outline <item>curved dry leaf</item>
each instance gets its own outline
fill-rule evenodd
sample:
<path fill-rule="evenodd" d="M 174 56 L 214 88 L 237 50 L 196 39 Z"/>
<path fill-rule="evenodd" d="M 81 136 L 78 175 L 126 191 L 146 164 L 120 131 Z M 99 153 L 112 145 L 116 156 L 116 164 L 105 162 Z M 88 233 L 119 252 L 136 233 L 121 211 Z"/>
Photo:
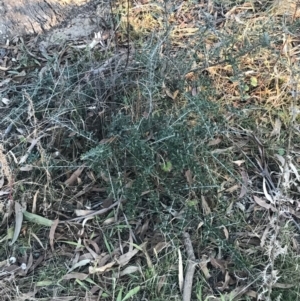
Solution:
<path fill-rule="evenodd" d="M 240 185 L 239 184 L 235 184 L 237 185 L 232 185 L 234 186 L 230 187 L 224 191 L 232 193 L 238 189 L 239 189 Z"/>
<path fill-rule="evenodd" d="M 85 216 L 73 218 L 68 220 L 69 222 L 71 221 L 75 221 L 82 220 L 84 218 L 91 218 L 97 215 L 103 214 L 105 213 L 114 207 L 119 205 L 121 203 L 125 201 L 125 199 L 120 199 L 120 200 L 114 203 L 110 206 L 106 208 L 101 209 L 93 212 Z"/>
<path fill-rule="evenodd" d="M 40 245 L 41 246 L 43 250 L 44 250 L 48 249 L 44 247 L 41 241 L 37 236 L 35 233 L 31 232 L 31 234 L 30 232 L 31 236 L 33 236 Z"/>
<path fill-rule="evenodd" d="M 291 162 L 289 162 L 289 165 L 291 170 L 295 175 L 298 181 L 300 181 L 300 177 L 297 169 L 295 165 Z"/>
<path fill-rule="evenodd" d="M 182 255 L 180 249 L 178 249 L 178 277 L 180 292 L 184 291 L 183 290 L 184 280 L 183 272 L 183 268 Z"/>
<path fill-rule="evenodd" d="M 75 269 L 79 267 L 85 266 L 86 265 L 90 263 L 92 261 L 89 259 L 85 259 L 83 260 L 82 260 L 73 265 L 68 271 L 68 273 L 69 273 Z"/>
<path fill-rule="evenodd" d="M 204 196 L 203 195 L 201 196 L 202 206 L 203 212 L 205 215 L 209 215 L 211 212 L 211 210 Z"/>
<path fill-rule="evenodd" d="M 233 145 L 232 147 L 230 147 L 223 149 L 216 149 L 212 151 L 211 150 L 211 154 L 221 154 L 225 153 L 230 152 L 234 149 Z"/>
<path fill-rule="evenodd" d="M 13 238 L 11 242 L 9 244 L 10 246 L 14 244 L 14 243 L 17 239 L 21 230 L 23 219 L 23 212 L 26 210 L 17 202 L 15 202 L 15 225 Z"/>
<path fill-rule="evenodd" d="M 224 290 L 229 288 L 229 282 L 232 280 L 228 272 L 229 271 L 226 271 L 225 276 L 225 281 L 223 283 L 222 287 L 219 288 L 220 291 L 224 291 Z"/>
<path fill-rule="evenodd" d="M 272 197 L 268 192 L 266 186 L 266 180 L 267 179 L 263 178 L 263 191 L 266 198 L 270 203 L 274 204 L 274 201 Z"/>
<path fill-rule="evenodd" d="M 97 243 L 96 242 L 96 241 L 89 239 L 84 239 L 84 244 L 85 246 L 89 244 L 90 245 L 92 245 L 97 255 L 98 253 L 98 256 L 101 252 L 101 251 Z"/>
<path fill-rule="evenodd" d="M 223 225 L 222 228 L 223 226 L 223 230 L 226 240 L 230 239 L 229 238 L 229 233 L 226 227 Z"/>
<path fill-rule="evenodd" d="M 139 233 L 142 240 L 143 237 L 144 238 L 145 235 L 149 228 L 149 225 L 150 219 L 146 219 L 144 223 L 140 229 L 139 229 L 137 233 Z"/>
<path fill-rule="evenodd" d="M 155 253 L 156 254 L 157 254 L 162 251 L 162 250 L 168 246 L 169 246 L 169 243 L 164 241 L 160 241 L 162 242 L 158 242 L 153 249 L 154 249 Z"/>
<path fill-rule="evenodd" d="M 89 269 L 89 274 L 99 273 L 103 273 L 108 269 L 112 267 L 116 262 L 117 261 L 113 261 L 109 263 L 104 266 L 98 267 L 94 267 L 90 266 Z"/>
<path fill-rule="evenodd" d="M 270 204 L 268 204 L 263 200 L 260 198 L 256 196 L 253 196 L 254 199 L 257 204 L 262 207 L 268 210 L 270 209 L 274 212 L 278 211 L 277 210 L 275 207 Z"/>
<path fill-rule="evenodd" d="M 202 222 L 200 222 L 197 227 L 197 231 L 205 224 Z"/>
<path fill-rule="evenodd" d="M 131 259 L 133 257 L 141 250 L 137 249 L 133 249 L 133 250 L 126 253 L 120 256 L 118 260 L 118 264 L 121 266 L 125 266 Z"/>
<path fill-rule="evenodd" d="M 39 190 L 37 190 L 34 196 L 32 206 L 32 211 L 31 211 L 34 215 L 36 213 L 36 209 L 37 199 L 39 192 Z"/>
<path fill-rule="evenodd" d="M 92 251 L 92 247 L 91 249 L 86 241 L 85 239 L 84 242 L 85 247 L 87 250 L 92 256 L 92 258 L 96 260 L 97 259 L 99 255 L 93 250 Z"/>
<path fill-rule="evenodd" d="M 222 272 L 222 274 L 225 274 L 226 270 L 225 266 L 226 264 L 225 260 L 218 259 L 213 257 L 210 257 L 210 262 L 214 268 L 215 267 L 216 269 L 220 269 Z"/>
<path fill-rule="evenodd" d="M 25 273 L 26 275 L 33 264 L 33 257 L 32 253 L 30 253 L 26 268 Z"/>
<path fill-rule="evenodd" d="M 88 221 L 94 218 L 92 217 L 89 217 L 85 218 L 82 222 L 82 233 L 84 233 L 84 229 L 85 225 L 87 222 Z"/>
<path fill-rule="evenodd" d="M 146 241 L 143 245 L 143 252 L 146 258 L 148 268 L 151 269 L 153 269 L 153 265 L 151 259 L 149 255 L 146 246 L 147 248 L 147 243 Z M 155 250 L 154 248 L 154 253 L 157 258 L 157 253 L 156 255 Z"/>
<path fill-rule="evenodd" d="M 140 267 L 136 266 L 130 266 L 126 267 L 123 271 L 121 271 L 119 275 L 120 275 L 120 277 L 130 274 L 134 273 L 138 271 L 140 271 Z"/>
<path fill-rule="evenodd" d="M 89 210 L 75 209 L 75 215 L 80 217 L 81 216 L 86 216 L 96 211 L 94 210 Z"/>
<path fill-rule="evenodd" d="M 245 295 L 255 299 L 257 298 L 257 292 L 253 291 L 254 290 L 249 290 L 248 293 L 247 291 Z"/>
<path fill-rule="evenodd" d="M 49 236 L 50 244 L 52 252 L 54 252 L 54 237 L 55 231 L 58 225 L 59 221 L 59 219 L 58 219 L 54 220 L 54 221 L 51 226 Z"/>
<path fill-rule="evenodd" d="M 112 218 L 108 218 L 102 223 L 103 227 L 105 224 L 105 226 L 115 223 L 116 221 L 115 217 L 110 217 Z"/>
<path fill-rule="evenodd" d="M 70 186 L 74 184 L 77 180 L 81 174 L 85 167 L 85 165 L 80 166 L 75 172 L 71 173 L 73 174 L 63 183 L 66 185 Z"/>
<path fill-rule="evenodd" d="M 67 274 L 62 277 L 63 280 L 78 279 L 82 281 L 86 279 L 89 275 L 84 273 L 78 273 L 74 272 L 76 273 L 71 273 Z"/>
<path fill-rule="evenodd" d="M 204 275 L 205 279 L 209 279 L 211 277 L 211 273 L 210 275 L 209 270 L 207 266 L 207 265 L 210 261 L 210 257 L 209 259 L 206 255 L 203 255 L 200 262 L 199 261 L 199 266 Z"/>
<path fill-rule="evenodd" d="M 218 138 L 212 139 L 209 141 L 207 145 L 209 146 L 213 146 L 217 145 L 222 142 L 222 138 L 221 140 L 218 136 Z"/>

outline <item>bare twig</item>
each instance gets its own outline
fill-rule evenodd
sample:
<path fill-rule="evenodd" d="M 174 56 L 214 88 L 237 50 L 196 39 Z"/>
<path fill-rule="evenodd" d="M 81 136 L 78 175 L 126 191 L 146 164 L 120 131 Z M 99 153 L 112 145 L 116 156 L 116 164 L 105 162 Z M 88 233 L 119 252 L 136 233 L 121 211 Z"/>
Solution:
<path fill-rule="evenodd" d="M 117 201 L 107 208 L 102 209 L 83 216 L 81 216 L 64 221 L 60 221 L 59 223 L 63 223 L 73 221 L 77 221 L 88 218 L 103 214 L 105 213 L 114 207 L 117 207 L 115 206 L 120 205 L 120 203 L 124 201 L 124 199 L 120 199 L 122 200 Z"/>
<path fill-rule="evenodd" d="M 194 271 L 196 266 L 195 257 L 192 244 L 190 239 L 190 235 L 186 232 L 184 234 L 183 233 L 184 243 L 188 257 L 188 265 L 185 277 L 184 285 L 183 290 L 183 301 L 189 301 L 191 298 L 192 287 Z"/>

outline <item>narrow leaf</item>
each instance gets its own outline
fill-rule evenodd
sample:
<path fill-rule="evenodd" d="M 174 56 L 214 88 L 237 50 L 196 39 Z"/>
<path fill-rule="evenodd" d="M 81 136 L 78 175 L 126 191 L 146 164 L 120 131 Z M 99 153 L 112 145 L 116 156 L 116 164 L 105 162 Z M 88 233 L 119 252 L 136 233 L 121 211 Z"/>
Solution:
<path fill-rule="evenodd" d="M 180 249 L 178 249 L 178 277 L 180 292 L 184 291 L 183 290 L 184 279 L 183 272 L 183 266 L 182 257 Z"/>
<path fill-rule="evenodd" d="M 9 244 L 10 246 L 14 244 L 14 241 L 15 243 L 17 239 L 21 230 L 23 219 L 23 214 L 24 208 L 17 202 L 15 202 L 15 222 L 14 235 L 12 240 Z"/>
<path fill-rule="evenodd" d="M 25 211 L 23 213 L 25 219 L 29 221 L 37 224 L 42 225 L 49 227 L 51 227 L 53 223 L 53 221 L 38 215 Z"/>
<path fill-rule="evenodd" d="M 253 197 L 256 203 L 260 206 L 268 210 L 270 209 L 274 212 L 278 211 L 277 210 L 275 207 L 270 204 L 267 204 L 265 201 L 258 197 L 254 195 Z"/>
<path fill-rule="evenodd" d="M 83 273 L 73 272 L 75 273 L 71 273 L 64 275 L 62 279 L 65 280 L 75 279 L 84 280 L 90 275 Z"/>
<path fill-rule="evenodd" d="M 118 294 L 117 299 L 116 301 L 122 301 L 122 294 L 123 288 L 121 288 Z"/>
<path fill-rule="evenodd" d="M 50 229 L 49 236 L 50 244 L 52 252 L 54 252 L 54 237 L 55 231 L 59 222 L 59 219 L 56 219 L 52 224 Z"/>
<path fill-rule="evenodd" d="M 69 273 L 75 269 L 79 267 L 85 266 L 86 265 L 90 263 L 92 261 L 89 259 L 84 259 L 80 261 L 73 265 L 68 271 L 68 273 Z"/>
<path fill-rule="evenodd" d="M 134 288 L 129 291 L 123 299 L 122 301 L 124 301 L 128 299 L 139 292 L 140 288 L 140 286 L 138 286 Z"/>

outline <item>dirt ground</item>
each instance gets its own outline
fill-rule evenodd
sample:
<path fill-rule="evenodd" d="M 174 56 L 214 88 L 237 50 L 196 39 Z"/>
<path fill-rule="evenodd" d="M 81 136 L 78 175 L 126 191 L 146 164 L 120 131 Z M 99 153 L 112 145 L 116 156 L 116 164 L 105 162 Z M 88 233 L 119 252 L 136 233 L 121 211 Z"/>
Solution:
<path fill-rule="evenodd" d="M 101 29 L 101 23 L 105 18 L 109 16 L 109 12 L 104 8 L 109 8 L 109 5 L 103 1 L 91 0 L 49 0 L 45 1 L 33 0 L 28 1 L 24 0 L 9 1 L 7 0 L 0 0 L 0 44 L 8 43 L 6 41 L 19 36 L 47 33 L 47 36 L 53 41 L 59 39 L 73 39 L 86 37 Z"/>

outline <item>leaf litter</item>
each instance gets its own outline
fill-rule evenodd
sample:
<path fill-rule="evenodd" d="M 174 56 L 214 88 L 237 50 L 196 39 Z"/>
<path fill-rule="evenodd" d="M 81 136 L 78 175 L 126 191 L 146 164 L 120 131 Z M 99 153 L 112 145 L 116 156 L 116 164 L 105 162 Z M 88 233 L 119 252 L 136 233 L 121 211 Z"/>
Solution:
<path fill-rule="evenodd" d="M 206 281 L 203 296 L 213 296 L 214 300 L 237 300 L 246 295 L 252 298 L 267 299 L 267 293 L 277 288 L 287 289 L 292 286 L 280 281 L 275 268 L 275 260 L 287 254 L 287 245 L 279 234 L 281 225 L 290 220 L 296 222 L 299 217 L 296 193 L 299 180 L 297 161 L 287 155 L 272 153 L 273 148 L 260 142 L 274 137 L 279 143 L 286 131 L 284 119 L 276 117 L 272 128 L 268 127 L 267 118 L 258 115 L 254 131 L 239 131 L 230 127 L 238 120 L 234 115 L 223 133 L 206 139 L 209 152 L 214 158 L 206 170 L 216 183 L 221 177 L 224 185 L 214 196 L 219 200 L 214 204 L 194 165 L 182 167 L 180 171 L 188 192 L 185 196 L 189 208 L 159 200 L 166 223 L 181 230 L 180 224 L 187 211 L 196 209 L 199 216 L 197 222 L 188 227 L 191 237 L 185 234 L 183 242 L 159 234 L 154 225 L 164 223 L 145 209 L 133 218 L 120 218 L 121 214 L 130 202 L 121 195 L 135 185 L 134 171 L 122 170 L 119 165 L 112 173 L 109 168 L 101 170 L 101 178 L 93 177 L 79 155 L 84 143 L 93 139 L 87 136 L 85 120 L 80 120 L 82 127 L 64 121 L 70 117 L 62 111 L 55 118 L 60 125 L 54 130 L 46 115 L 41 117 L 32 98 L 24 93 L 27 104 L 27 115 L 18 126 L 23 134 L 16 136 L 15 126 L 8 126 L 4 133 L 14 145 L 12 151 L 13 161 L 18 163 L 12 171 L 5 144 L 1 145 L 0 155 L 1 169 L 1 197 L 9 195 L 9 211 L 5 219 L 12 225 L 11 216 L 14 210 L 14 233 L 11 227 L 4 231 L 12 239 L 11 243 L 20 246 L 32 226 L 40 226 L 48 235 L 42 234 L 39 230 L 30 236 L 43 250 L 49 241 L 50 250 L 37 251 L 35 255 L 31 249 L 26 258 L 18 254 L 17 264 L 5 264 L 6 268 L 1 271 L 1 279 L 18 279 L 46 264 L 52 256 L 59 256 L 60 251 L 66 256 L 69 269 L 60 279 L 64 281 L 76 279 L 83 289 L 91 278 L 97 276 L 102 287 L 111 287 L 103 280 L 118 271 L 120 276 L 128 277 L 135 272 L 145 276 L 145 266 L 154 270 L 154 262 L 167 256 L 176 241 L 178 258 L 177 278 L 179 287 L 183 286 L 184 301 L 190 300 L 195 288 L 194 272 L 198 266 Z M 201 53 L 193 53 L 197 59 L 189 75 L 186 91 L 195 97 L 204 91 L 196 73 L 197 68 L 209 74 L 221 91 L 218 95 L 227 105 L 231 101 L 247 115 L 250 111 L 244 104 L 254 103 L 259 107 L 259 100 L 267 93 L 274 106 L 279 106 L 279 81 L 262 83 L 265 72 L 270 75 L 267 66 L 259 77 L 252 60 L 242 56 L 240 64 L 254 72 L 242 78 L 249 84 L 238 87 L 247 96 L 242 101 L 236 92 L 237 88 L 234 71 L 225 53 L 225 61 L 211 62 L 203 58 Z M 196 39 L 198 28 L 195 22 L 204 22 L 202 16 L 211 17 L 215 24 L 238 24 L 242 26 L 254 8 L 247 3 L 230 8 L 221 18 L 214 3 L 210 1 L 206 8 L 196 6 L 191 9 L 184 2 L 170 17 L 181 21 L 173 29 L 170 36 L 178 49 L 186 49 L 191 35 Z M 165 196 L 171 188 L 162 186 L 163 181 L 173 176 L 177 170 L 176 160 L 168 159 L 163 150 L 161 156 L 166 156 L 165 165 L 159 164 L 151 181 L 156 182 L 155 189 L 145 186 L 139 196 L 142 202 L 149 202 L 148 197 L 155 193 Z M 134 31 L 144 36 L 154 23 L 160 28 L 161 24 L 156 15 L 163 7 L 141 5 L 142 9 L 132 6 L 129 20 Z M 270 264 L 261 272 L 262 286 L 256 284 L 252 274 L 234 264 L 231 256 L 236 251 L 236 256 L 248 255 L 252 257 L 263 252 L 268 255 Z M 13 198 L 26 191 L 31 184 L 40 195 L 33 194 L 27 201 L 32 210 L 22 212 Z M 112 58 L 105 58 L 102 67 L 90 70 L 84 78 L 92 81 L 91 73 L 106 76 L 111 64 L 124 55 L 124 50 Z M 49 48 L 43 53 L 50 57 L 59 52 L 61 66 L 66 63 L 72 54 L 70 47 L 77 46 L 70 42 L 65 48 Z M 220 42 L 216 31 L 211 31 L 207 38 L 205 46 L 207 52 L 218 51 Z M 183 96 L 177 88 L 165 83 L 165 95 L 178 106 Z M 0 82 L 0 88 L 7 89 L 11 81 L 25 83 L 27 71 L 17 73 Z M 134 296 L 143 288 L 135 283 L 127 292 L 119 289 L 118 298 L 123 301 Z M 98 32 L 91 42 L 84 44 L 94 50 L 102 47 L 111 37 L 103 40 Z M 158 277 L 157 290 L 162 293 L 170 278 L 165 270 Z M 244 229 L 232 225 L 232 217 L 241 213 L 247 222 Z M 235 165 L 227 176 L 219 164 L 222 157 Z M 55 160 L 61 168 L 59 175 L 49 176 Z M 43 152 L 49 147 L 55 156 L 45 162 Z M 124 187 L 115 187 L 122 176 L 129 178 Z M 70 152 L 60 150 L 64 140 L 68 140 Z M 37 287 L 46 287 L 56 282 L 38 282 Z M 4 105 L 10 109 L 14 102 L 10 96 Z M 29 173 L 44 170 L 48 171 L 33 178 Z M 140 16 L 148 10 L 150 23 Z M 114 148 L 118 138 L 116 134 L 109 144 Z M 113 203 L 103 208 L 101 204 L 109 198 Z M 219 213 L 224 202 L 227 214 Z M 44 78 L 49 71 L 44 69 L 39 77 Z M 130 234 L 129 243 L 121 229 Z M 113 233 L 109 238 L 105 238 L 103 231 Z M 38 61 L 40 54 L 33 48 L 34 55 Z M 238 43 L 232 47 L 237 50 L 244 45 Z M 102 152 L 104 161 L 105 149 L 100 147 L 97 151 Z M 73 296 L 63 296 L 64 300 L 73 300 Z M 282 190 L 290 189 L 290 195 L 285 195 Z M 294 239 L 295 250 L 299 247 L 298 241 Z M 75 114 L 78 108 L 74 107 L 69 110 Z M 126 39 L 127 35 L 120 34 L 119 39 Z M 1 72 L 6 72 L 8 67 L 1 67 Z M 138 27 L 142 22 L 147 30 Z M 28 292 L 28 296 L 35 296 L 35 292 Z M 292 118 L 295 123 L 297 117 L 296 112 Z M 156 133 L 148 134 L 154 140 Z M 69 203 L 70 208 L 64 208 L 65 203 Z M 177 199 L 179 192 L 171 197 Z M 275 64 L 270 57 L 269 64 Z M 230 249 L 231 242 L 236 249 Z M 225 248 L 218 245 L 220 240 Z M 203 161 L 204 168 L 209 163 Z M 281 15 L 278 8 L 276 16 Z M 196 253 L 192 254 L 194 244 Z M 145 264 L 141 269 L 141 260 Z M 121 22 L 128 22 L 123 17 Z M 243 69 L 238 76 L 243 76 Z M 201 259 L 197 263 L 196 256 Z"/>

